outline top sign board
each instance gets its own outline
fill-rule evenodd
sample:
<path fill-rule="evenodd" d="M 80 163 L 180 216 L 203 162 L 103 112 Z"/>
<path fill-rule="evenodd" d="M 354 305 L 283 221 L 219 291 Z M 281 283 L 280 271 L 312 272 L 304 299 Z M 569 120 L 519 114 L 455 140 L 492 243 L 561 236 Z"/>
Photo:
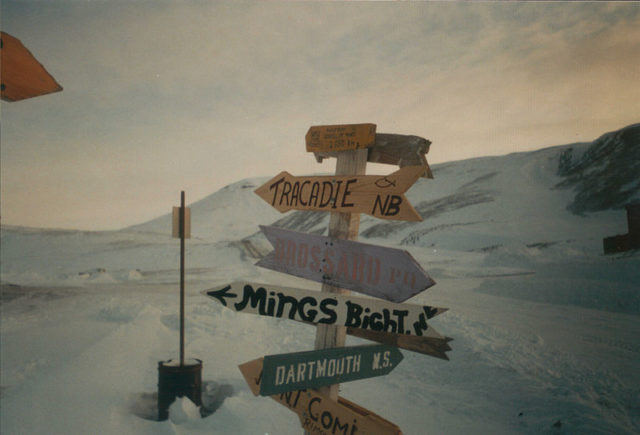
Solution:
<path fill-rule="evenodd" d="M 336 125 L 314 126 L 310 127 L 305 137 L 306 145 L 307 152 L 335 151 L 344 151 L 372 147 L 375 143 L 376 124 L 346 124 L 344 125 Z"/>

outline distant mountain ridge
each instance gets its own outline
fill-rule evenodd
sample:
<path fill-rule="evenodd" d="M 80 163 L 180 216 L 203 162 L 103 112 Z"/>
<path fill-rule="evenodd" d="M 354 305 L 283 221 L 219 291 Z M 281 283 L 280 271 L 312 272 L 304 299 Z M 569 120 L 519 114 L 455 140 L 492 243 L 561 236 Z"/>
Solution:
<path fill-rule="evenodd" d="M 619 209 L 632 202 L 640 201 L 640 122 L 610 133 L 606 133 L 591 143 L 574 146 L 568 146 L 559 157 L 558 174 L 565 179 L 556 186 L 560 188 L 572 188 L 576 193 L 574 199 L 567 207 L 576 214 L 612 209 Z"/>
<path fill-rule="evenodd" d="M 419 179 L 405 194 L 424 219 L 419 222 L 388 221 L 361 214 L 358 241 L 380 246 L 399 247 L 409 252 L 437 282 L 449 279 L 449 286 L 437 286 L 432 295 L 448 288 L 455 289 L 470 279 L 475 280 L 474 291 L 518 299 L 638 314 L 640 310 L 637 273 L 640 254 L 637 250 L 610 256 L 603 254 L 603 238 L 627 232 L 626 212 L 617 208 L 638 198 L 637 164 L 638 124 L 604 135 L 590 143 L 560 146 L 494 157 L 485 157 L 433 165 L 434 179 Z M 94 283 L 166 283 L 177 282 L 180 244 L 171 235 L 171 215 L 167 214 L 149 222 L 119 231 L 102 232 L 60 231 L 3 226 L 0 234 L 2 246 L 1 274 L 3 283 L 23 285 L 82 285 Z M 255 266 L 255 261 L 274 249 L 259 230 L 259 225 L 276 226 L 307 233 L 327 234 L 329 213 L 291 211 L 281 215 L 253 192 L 270 177 L 240 180 L 191 205 L 192 237 L 186 247 L 188 262 L 187 275 L 191 283 L 203 287 L 232 280 L 248 279 L 258 282 L 291 279 Z"/>

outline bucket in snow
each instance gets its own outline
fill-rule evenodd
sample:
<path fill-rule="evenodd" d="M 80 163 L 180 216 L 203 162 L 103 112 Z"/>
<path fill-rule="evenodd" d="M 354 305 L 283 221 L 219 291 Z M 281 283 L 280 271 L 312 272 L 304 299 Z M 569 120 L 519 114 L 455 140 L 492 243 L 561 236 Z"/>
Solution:
<path fill-rule="evenodd" d="M 188 397 L 197 407 L 202 405 L 201 395 L 202 383 L 202 361 L 198 359 L 186 359 L 183 366 L 180 365 L 180 361 L 173 360 L 161 361 L 158 364 L 158 418 L 160 421 L 168 419 L 170 406 L 177 397 Z"/>

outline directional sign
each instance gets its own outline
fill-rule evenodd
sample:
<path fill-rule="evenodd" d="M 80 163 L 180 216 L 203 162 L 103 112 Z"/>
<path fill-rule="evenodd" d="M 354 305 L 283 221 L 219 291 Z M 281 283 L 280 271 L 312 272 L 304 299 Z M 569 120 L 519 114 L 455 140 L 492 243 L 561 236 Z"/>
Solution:
<path fill-rule="evenodd" d="M 336 176 L 314 176 L 296 177 L 286 172 L 282 172 L 257 189 L 255 193 L 279 211 L 284 212 L 294 209 L 299 210 L 341 212 L 350 213 L 365 213 L 383 219 L 414 221 L 421 221 L 421 217 L 403 194 L 408 190 L 425 171 L 424 166 L 408 166 L 388 175 Z"/>
<path fill-rule="evenodd" d="M 344 151 L 370 147 L 375 143 L 376 124 L 347 124 L 345 125 L 336 125 L 314 126 L 310 127 L 305 137 L 306 145 L 306 150 L 310 152 L 323 151 Z"/>
<path fill-rule="evenodd" d="M 402 302 L 436 284 L 409 253 L 404 250 L 297 232 L 269 226 L 259 226 L 275 249 L 257 263 L 258 266 L 342 288 L 349 289 L 365 294 L 395 302 Z"/>
<path fill-rule="evenodd" d="M 448 342 L 454 340 L 446 336 L 444 339 L 429 337 L 418 337 L 386 332 L 381 332 L 356 328 L 347 328 L 347 334 L 353 336 L 393 346 L 407 350 L 420 353 L 442 359 L 449 360 L 446 352 L 452 350 Z"/>
<path fill-rule="evenodd" d="M 315 390 L 304 389 L 270 396 L 274 400 L 288 408 L 298 415 L 303 429 L 309 433 L 322 435 L 329 434 L 350 434 L 401 435 L 402 433 L 399 427 L 385 419 L 339 396 L 337 402 Z M 259 394 L 263 368 L 263 362 L 261 358 L 243 364 L 239 367 L 249 387 L 255 396 Z"/>
<path fill-rule="evenodd" d="M 449 337 L 438 338 L 422 336 L 416 336 L 380 331 L 367 330 L 359 328 L 349 327 L 346 330 L 346 334 L 352 336 L 396 347 L 402 349 L 427 355 L 446 360 L 449 360 L 446 352 L 453 350 L 448 343 L 454 339 Z M 300 321 L 300 323 L 315 326 L 313 323 Z"/>
<path fill-rule="evenodd" d="M 397 348 L 384 345 L 364 345 L 366 346 L 343 347 L 276 355 L 265 356 L 260 394 L 265 396 L 307 388 L 318 388 L 324 386 L 385 375 L 393 370 L 403 357 Z"/>
<path fill-rule="evenodd" d="M 445 339 L 442 335 L 427 324 L 427 320 L 446 311 L 446 308 L 408 304 L 400 304 L 367 298 L 360 298 L 351 296 L 263 284 L 240 282 L 234 282 L 221 288 L 206 290 L 201 292 L 234 311 L 278 318 L 287 318 L 306 322 L 342 326 L 417 336 L 425 336 Z"/>
<path fill-rule="evenodd" d="M 375 138 L 375 144 L 368 148 L 367 162 L 397 165 L 401 167 L 421 165 L 426 168 L 422 176 L 428 178 L 434 178 L 425 156 L 428 152 L 431 144 L 429 140 L 418 136 L 408 135 L 376 133 Z M 324 151 L 314 151 L 315 158 L 320 164 L 324 158 L 337 157 L 338 152 L 330 150 Z"/>

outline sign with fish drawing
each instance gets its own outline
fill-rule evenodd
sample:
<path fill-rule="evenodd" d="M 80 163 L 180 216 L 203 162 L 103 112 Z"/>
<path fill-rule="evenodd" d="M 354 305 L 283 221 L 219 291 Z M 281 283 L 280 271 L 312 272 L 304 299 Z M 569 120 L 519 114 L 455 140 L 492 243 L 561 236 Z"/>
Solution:
<path fill-rule="evenodd" d="M 308 176 L 296 177 L 285 171 L 280 173 L 255 190 L 256 194 L 279 211 L 284 212 L 291 210 L 320 211 L 352 213 L 365 213 L 381 219 L 412 221 L 421 221 L 422 218 L 403 194 L 421 177 L 425 170 L 423 166 L 408 166 L 388 175 L 332 176 Z"/>

